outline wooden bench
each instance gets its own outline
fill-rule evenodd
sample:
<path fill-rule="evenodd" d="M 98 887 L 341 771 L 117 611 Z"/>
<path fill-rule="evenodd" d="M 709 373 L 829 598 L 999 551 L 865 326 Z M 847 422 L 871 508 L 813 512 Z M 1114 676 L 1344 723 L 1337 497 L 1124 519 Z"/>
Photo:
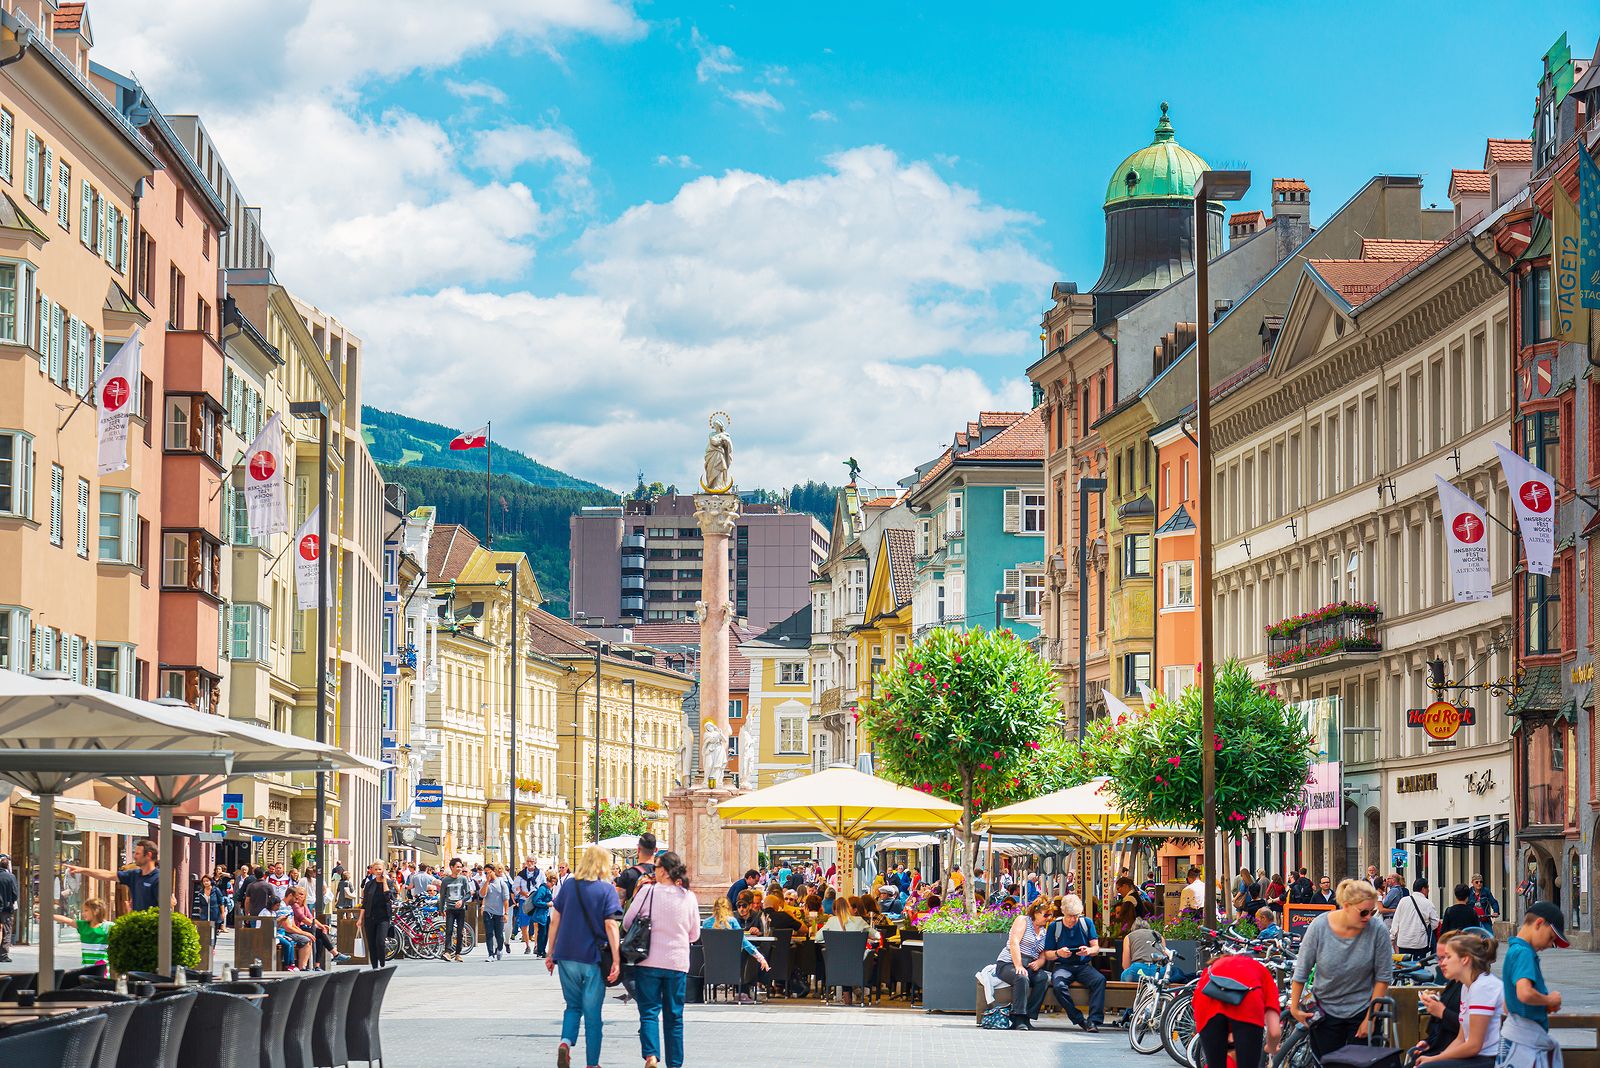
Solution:
<path fill-rule="evenodd" d="M 1552 1031 L 1562 1046 L 1562 1059 L 1566 1068 L 1600 1068 L 1600 1015 L 1558 1013 L 1551 1017 Z M 1583 1032 L 1582 1036 L 1572 1035 L 1573 1031 Z"/>
<path fill-rule="evenodd" d="M 1105 1008 L 1108 1014 L 1131 1009 L 1139 985 L 1133 982 L 1107 981 L 1105 988 Z M 976 996 L 975 1018 L 980 1024 L 984 1011 L 998 1004 L 1009 1005 L 1012 997 L 1011 986 L 1004 984 L 996 987 L 994 1001 L 986 1001 L 984 984 L 975 978 Z M 1081 1013 L 1087 1013 L 1087 991 L 1075 984 L 1071 989 L 1076 1008 Z M 1062 1008 L 1053 986 L 1047 992 L 1042 1007 Z M 1586 1068 L 1600 1068 L 1599 1064 Z"/>

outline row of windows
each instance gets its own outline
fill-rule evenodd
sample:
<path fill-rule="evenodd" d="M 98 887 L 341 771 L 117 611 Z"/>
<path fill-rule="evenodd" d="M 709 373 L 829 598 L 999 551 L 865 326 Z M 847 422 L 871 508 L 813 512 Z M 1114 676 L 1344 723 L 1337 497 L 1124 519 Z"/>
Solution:
<path fill-rule="evenodd" d="M 70 204 L 73 183 L 70 165 L 65 160 L 57 161 L 55 149 L 33 130 L 25 134 L 23 189 L 25 198 L 40 208 L 47 218 L 53 216 L 61 230 L 70 232 L 72 215 Z M 81 243 L 119 273 L 126 273 L 129 253 L 129 217 L 116 205 L 110 201 L 86 178 L 79 182 L 79 234 Z M 14 115 L 0 108 L 0 176 L 8 183 L 13 181 Z"/>

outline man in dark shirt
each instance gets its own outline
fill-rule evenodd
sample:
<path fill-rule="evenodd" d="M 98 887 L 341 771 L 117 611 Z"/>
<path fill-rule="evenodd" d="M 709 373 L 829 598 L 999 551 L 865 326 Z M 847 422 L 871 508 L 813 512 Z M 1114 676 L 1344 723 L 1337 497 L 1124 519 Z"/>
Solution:
<path fill-rule="evenodd" d="M 654 881 L 655 859 L 657 842 L 653 833 L 645 832 L 639 836 L 637 851 L 637 863 L 627 868 L 617 877 L 616 881 L 621 901 L 625 909 L 633 896 L 637 887 L 641 880 Z"/>
<path fill-rule="evenodd" d="M 1484 926 L 1470 900 L 1471 892 L 1467 884 L 1457 884 L 1454 888 L 1454 903 L 1445 910 L 1442 917 L 1440 931 L 1441 935 L 1450 932 L 1463 930 L 1467 928 Z"/>
<path fill-rule="evenodd" d="M 0 853 L 0 962 L 10 962 L 9 947 L 10 933 L 13 927 L 17 905 L 19 900 L 19 886 L 11 870 L 11 862 L 9 856 Z"/>
<path fill-rule="evenodd" d="M 371 968 L 379 968 L 385 966 L 387 939 L 392 918 L 392 905 L 394 890 L 391 886 L 383 864 L 375 860 L 367 867 L 367 876 L 362 889 L 360 923 Z"/>
<path fill-rule="evenodd" d="M 762 910 L 762 899 L 757 892 L 748 889 L 740 892 L 735 904 L 735 910 L 746 935 L 764 935 L 766 927 Z"/>
<path fill-rule="evenodd" d="M 730 887 L 726 895 L 730 903 L 737 908 L 739 896 L 742 891 L 754 889 L 760 882 L 760 872 L 754 869 L 750 869 L 745 874 L 743 878 L 734 882 Z"/>
<path fill-rule="evenodd" d="M 80 874 L 95 878 L 115 881 L 128 888 L 130 895 L 130 907 L 133 912 L 159 907 L 160 889 L 160 875 L 158 851 L 154 842 L 142 839 L 134 846 L 133 859 L 134 867 L 117 872 L 68 864 L 65 869 L 68 874 Z M 177 907 L 175 894 L 171 906 Z"/>
<path fill-rule="evenodd" d="M 1317 889 L 1313 892 L 1311 904 L 1332 905 L 1336 904 L 1335 894 L 1330 877 L 1324 875 L 1320 879 Z"/>
<path fill-rule="evenodd" d="M 1302 866 L 1288 888 L 1288 899 L 1291 904 L 1311 904 L 1314 891 L 1313 884 L 1308 875 L 1308 869 Z"/>
<path fill-rule="evenodd" d="M 466 905 L 473 892 L 472 881 L 464 874 L 465 866 L 461 858 L 453 858 L 449 865 L 449 874 L 439 882 L 439 900 L 445 915 L 445 939 L 444 952 L 441 959 L 462 963 L 461 950 L 465 943 Z"/>

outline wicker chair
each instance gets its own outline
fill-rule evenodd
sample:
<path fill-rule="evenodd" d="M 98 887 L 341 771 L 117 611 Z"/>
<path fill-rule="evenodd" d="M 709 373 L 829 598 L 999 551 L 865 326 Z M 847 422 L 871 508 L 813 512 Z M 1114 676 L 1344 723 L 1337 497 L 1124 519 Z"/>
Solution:
<path fill-rule="evenodd" d="M 395 975 L 395 968 L 366 969 L 358 975 L 351 997 L 346 1027 L 346 1052 L 350 1060 L 381 1064 L 383 1057 L 380 1032 L 380 1016 L 388 985 Z"/>
<path fill-rule="evenodd" d="M 166 996 L 149 999 L 137 1005 L 124 1034 L 117 1062 L 119 1068 L 178 1068 L 178 1055 L 186 1023 L 193 1009 L 198 990 L 185 989 Z"/>
<path fill-rule="evenodd" d="M 0 1064 L 24 1066 L 50 1066 L 54 1068 L 96 1068 L 96 1057 L 106 1025 L 106 1018 L 96 1013 L 88 1013 L 65 1020 L 59 1018 L 43 1021 L 48 1025 L 35 1028 L 25 1023 L 6 1028 L 0 1040 Z"/>
<path fill-rule="evenodd" d="M 202 990 L 196 997 L 184 1031 L 178 1059 L 179 1068 L 258 1068 L 261 1035 L 262 1012 L 253 1001 L 232 993 Z"/>
<path fill-rule="evenodd" d="M 312 1035 L 313 1061 L 316 1068 L 343 1068 L 348 1062 L 346 1031 L 352 993 L 360 973 L 358 969 L 349 968 L 328 973 L 329 978 L 323 990 Z"/>

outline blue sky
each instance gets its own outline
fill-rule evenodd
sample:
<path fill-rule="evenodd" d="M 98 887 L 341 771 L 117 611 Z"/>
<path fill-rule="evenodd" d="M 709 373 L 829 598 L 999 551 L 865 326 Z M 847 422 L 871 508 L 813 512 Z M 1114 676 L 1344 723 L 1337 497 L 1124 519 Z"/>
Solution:
<path fill-rule="evenodd" d="M 93 9 L 98 55 L 139 74 L 168 111 L 200 110 L 250 198 L 261 205 L 286 285 L 345 319 L 369 340 L 368 400 L 457 426 L 494 419 L 499 437 L 561 468 L 617 486 L 636 472 L 686 483 L 696 463 L 708 410 L 730 410 L 742 484 L 839 477 L 844 456 L 862 458 L 869 479 L 889 484 L 930 455 L 978 408 L 1027 404 L 1023 368 L 1037 355 L 1037 316 L 1055 279 L 1092 283 L 1101 265 L 1104 185 L 1122 156 L 1148 143 L 1160 100 L 1169 100 L 1180 141 L 1213 163 L 1250 166 L 1261 195 L 1274 175 L 1308 179 L 1317 221 L 1375 172 L 1423 173 L 1428 197 L 1443 204 L 1450 167 L 1480 165 L 1485 136 L 1527 136 L 1540 57 L 1564 29 L 1579 56 L 1592 54 L 1600 13 L 1585 7 L 1515 18 L 1505 5 L 1142 5 L 1065 11 L 1060 6 L 941 4 L 632 4 L 622 0 L 485 0 L 456 10 L 413 0 L 349 0 L 333 8 L 306 0 L 175 1 L 170 19 L 144 23 L 130 3 Z"/>

